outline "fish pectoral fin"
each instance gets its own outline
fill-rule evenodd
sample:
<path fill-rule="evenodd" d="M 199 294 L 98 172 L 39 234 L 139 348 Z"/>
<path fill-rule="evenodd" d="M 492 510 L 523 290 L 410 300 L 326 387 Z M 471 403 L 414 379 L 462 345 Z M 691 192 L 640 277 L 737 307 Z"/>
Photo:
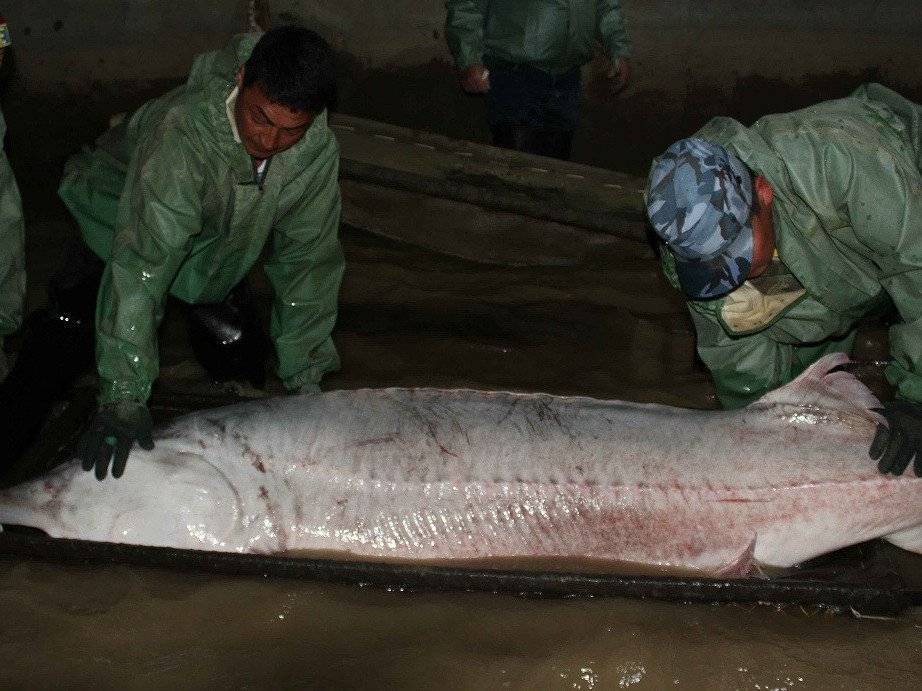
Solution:
<path fill-rule="evenodd" d="M 884 537 L 884 539 L 901 548 L 912 552 L 922 554 L 922 525 L 911 528 L 902 530 L 891 534 Z"/>
<path fill-rule="evenodd" d="M 717 576 L 724 578 L 743 578 L 751 575 L 756 565 L 754 556 L 757 536 L 754 536 L 749 544 L 739 556 L 736 560 L 724 566 L 717 572 Z"/>
<path fill-rule="evenodd" d="M 819 359 L 791 382 L 768 393 L 750 405 L 750 407 L 766 407 L 774 405 L 791 405 L 799 407 L 816 407 L 831 410 L 837 410 L 863 417 L 876 422 L 880 421 L 880 415 L 872 411 L 882 405 L 867 387 L 850 372 L 835 369 L 850 362 L 849 357 L 842 353 L 831 353 Z"/>

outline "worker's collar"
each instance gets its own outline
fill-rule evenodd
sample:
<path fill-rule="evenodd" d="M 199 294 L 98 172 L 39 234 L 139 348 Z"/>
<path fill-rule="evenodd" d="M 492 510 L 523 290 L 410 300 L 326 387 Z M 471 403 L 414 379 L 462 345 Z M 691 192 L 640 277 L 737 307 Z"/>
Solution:
<path fill-rule="evenodd" d="M 242 142 L 236 121 L 235 111 L 236 109 L 236 103 L 239 93 L 239 86 L 235 85 L 225 101 L 226 112 L 234 139 L 238 144 L 242 144 Z"/>
<path fill-rule="evenodd" d="M 727 333 L 733 336 L 742 336 L 760 331 L 770 326 L 783 316 L 788 310 L 805 298 L 806 292 L 804 287 L 779 257 L 776 250 L 775 255 L 763 274 L 756 278 L 747 280 L 736 289 L 725 296 L 721 302 L 719 317 Z"/>
<path fill-rule="evenodd" d="M 235 85 L 225 100 L 225 106 L 226 114 L 234 140 L 241 147 L 238 151 L 235 167 L 237 178 L 240 184 L 248 185 L 255 184 L 262 189 L 268 168 L 268 159 L 261 162 L 260 166 L 255 165 L 255 160 L 247 154 L 243 146 L 236 120 L 236 104 L 239 93 L 239 86 Z"/>

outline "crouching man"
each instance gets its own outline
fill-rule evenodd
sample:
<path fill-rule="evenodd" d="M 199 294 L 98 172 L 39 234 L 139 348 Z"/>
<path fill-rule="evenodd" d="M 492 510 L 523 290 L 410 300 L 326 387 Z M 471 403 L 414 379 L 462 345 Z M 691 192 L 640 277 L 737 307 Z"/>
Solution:
<path fill-rule="evenodd" d="M 237 38 L 224 50 L 198 56 L 184 85 L 144 104 L 126 120 L 100 137 L 94 149 L 70 159 L 58 192 L 80 225 L 83 241 L 104 267 L 95 308 L 95 347 L 100 386 L 98 412 L 79 443 L 78 454 L 86 470 L 95 469 L 96 478 L 121 477 L 133 444 L 152 449 L 151 418 L 146 403 L 159 370 L 157 332 L 168 294 L 205 310 L 192 320 L 218 347 L 242 336 L 256 342 L 259 338 L 246 334 L 247 317 L 228 327 L 226 317 L 240 316 L 241 283 L 269 242 L 265 271 L 275 291 L 270 330 L 277 354 L 279 375 L 289 391 L 316 392 L 321 378 L 340 364 L 331 338 L 344 262 L 339 241 L 338 145 L 327 123 L 327 110 L 336 92 L 331 48 L 311 31 L 291 26 Z M 72 287 L 87 283 L 87 274 L 58 281 Z M 60 304 L 52 308 L 66 314 L 70 307 Z M 71 262 L 92 267 L 93 259 Z M 246 368 L 251 357 L 245 354 L 240 364 Z"/>

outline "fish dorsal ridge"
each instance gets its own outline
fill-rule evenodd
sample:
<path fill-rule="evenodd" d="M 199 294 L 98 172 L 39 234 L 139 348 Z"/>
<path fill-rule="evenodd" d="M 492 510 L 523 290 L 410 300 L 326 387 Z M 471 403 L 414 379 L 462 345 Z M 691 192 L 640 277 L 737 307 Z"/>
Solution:
<path fill-rule="evenodd" d="M 848 415 L 855 415 L 878 423 L 882 418 L 874 409 L 881 407 L 881 403 L 867 387 L 848 371 L 834 369 L 852 361 L 845 353 L 833 353 L 825 356 L 813 364 L 789 384 L 768 393 L 750 405 L 751 408 L 766 408 L 776 406 L 790 406 L 812 410 L 835 411 Z"/>

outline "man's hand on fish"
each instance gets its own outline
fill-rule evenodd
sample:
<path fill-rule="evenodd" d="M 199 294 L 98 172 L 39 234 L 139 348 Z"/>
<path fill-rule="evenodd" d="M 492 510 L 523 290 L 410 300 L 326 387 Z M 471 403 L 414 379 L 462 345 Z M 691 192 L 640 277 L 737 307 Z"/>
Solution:
<path fill-rule="evenodd" d="M 613 60 L 611 68 L 608 73 L 608 77 L 611 81 L 612 87 L 612 93 L 617 94 L 622 92 L 630 83 L 632 72 L 631 62 L 627 57 L 621 56 Z"/>
<path fill-rule="evenodd" d="M 111 476 L 118 479 L 124 472 L 130 451 L 136 441 L 143 449 L 150 450 L 154 448 L 152 437 L 153 422 L 145 404 L 135 401 L 120 401 L 102 405 L 78 444 L 77 457 L 81 459 L 83 471 L 95 470 L 96 479 L 103 480 L 106 476 L 111 462 Z"/>
<path fill-rule="evenodd" d="M 869 451 L 871 459 L 878 460 L 878 468 L 881 473 L 890 473 L 900 476 L 914 459 L 914 475 L 922 477 L 922 405 L 904 400 L 896 400 L 885 404 L 880 411 L 888 424 L 879 424 Z"/>
<path fill-rule="evenodd" d="M 462 71 L 459 78 L 463 90 L 472 94 L 486 94 L 490 89 L 489 70 L 482 64 L 477 64 L 468 67 Z"/>

